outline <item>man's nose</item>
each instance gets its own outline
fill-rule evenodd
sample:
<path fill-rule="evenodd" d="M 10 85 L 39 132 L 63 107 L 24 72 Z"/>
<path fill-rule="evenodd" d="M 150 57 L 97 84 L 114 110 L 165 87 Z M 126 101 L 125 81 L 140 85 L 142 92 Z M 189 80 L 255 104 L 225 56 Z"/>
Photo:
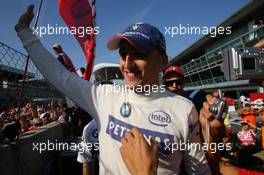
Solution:
<path fill-rule="evenodd" d="M 176 82 L 173 82 L 173 87 L 176 88 L 177 86 Z"/>
<path fill-rule="evenodd" d="M 132 54 L 127 54 L 125 58 L 125 64 L 127 68 L 128 68 L 133 65 L 133 59 L 131 55 Z"/>

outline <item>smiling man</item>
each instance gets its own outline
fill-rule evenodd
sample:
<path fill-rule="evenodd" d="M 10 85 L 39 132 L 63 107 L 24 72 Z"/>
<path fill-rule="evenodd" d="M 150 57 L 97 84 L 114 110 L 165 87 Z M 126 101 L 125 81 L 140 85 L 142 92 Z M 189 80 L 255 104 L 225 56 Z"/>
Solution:
<path fill-rule="evenodd" d="M 144 23 L 142 24 L 138 23 L 128 27 L 126 31 L 121 34 L 117 34 L 110 39 L 108 43 L 108 48 L 111 50 L 115 50 L 119 48 L 120 60 L 120 67 L 125 79 L 130 86 L 143 85 L 151 85 L 158 84 L 159 77 L 159 73 L 162 66 L 164 67 L 167 63 L 167 58 L 166 51 L 165 40 L 163 36 L 159 30 L 148 24 Z M 144 35 L 143 32 L 150 34 L 151 36 Z"/>
<path fill-rule="evenodd" d="M 194 146 L 201 143 L 198 134 L 199 127 L 197 113 L 194 106 L 190 101 L 183 97 L 173 94 L 168 91 L 152 91 L 147 95 L 143 93 L 138 93 L 134 88 L 125 88 L 121 91 L 108 91 L 108 87 L 114 85 L 94 85 L 67 71 L 43 46 L 37 37 L 33 35 L 29 25 L 33 17 L 33 6 L 30 6 L 25 14 L 21 16 L 19 21 L 15 28 L 23 44 L 34 63 L 46 78 L 58 89 L 73 100 L 82 108 L 94 117 L 97 124 L 99 133 L 100 155 L 100 174 L 130 174 L 122 159 L 120 152 L 121 142 L 126 145 L 127 137 L 133 138 L 133 134 L 126 132 L 131 130 L 136 127 L 148 142 L 154 137 L 159 144 L 158 165 L 157 173 L 169 175 L 172 174 L 179 174 L 182 159 L 186 165 L 188 174 L 211 174 L 203 151 L 192 146 L 183 151 L 173 146 L 180 146 L 181 143 L 195 144 Z M 145 23 L 137 23 L 127 28 L 123 33 L 113 36 L 108 43 L 108 48 L 111 50 L 119 49 L 120 59 L 120 67 L 125 79 L 126 83 L 129 87 L 152 86 L 159 85 L 159 74 L 161 70 L 167 63 L 166 46 L 164 37 L 157 28 Z"/>

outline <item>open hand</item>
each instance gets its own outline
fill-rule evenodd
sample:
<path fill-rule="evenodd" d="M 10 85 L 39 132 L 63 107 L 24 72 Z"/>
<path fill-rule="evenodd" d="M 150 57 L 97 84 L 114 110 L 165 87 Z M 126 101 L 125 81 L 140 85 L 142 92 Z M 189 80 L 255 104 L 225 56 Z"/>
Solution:
<path fill-rule="evenodd" d="M 200 112 L 200 121 L 204 138 L 205 138 L 206 122 L 206 120 L 209 120 L 211 139 L 209 140 L 216 141 L 219 136 L 219 134 L 223 132 L 225 128 L 224 127 L 223 121 L 220 121 L 214 118 L 213 114 L 209 111 L 209 106 L 213 105 L 216 101 L 216 98 L 210 95 L 207 95 L 206 97 L 207 101 L 203 103 L 203 107 Z"/>
<path fill-rule="evenodd" d="M 132 128 L 131 132 L 126 132 L 124 137 L 121 141 L 122 145 L 120 149 L 121 156 L 125 164 L 129 171 L 132 175 L 155 175 L 157 172 L 158 159 L 157 156 L 158 146 L 154 139 L 151 139 L 151 145 L 148 144 L 144 137 L 137 128 Z"/>
<path fill-rule="evenodd" d="M 20 17 L 18 22 L 15 26 L 16 33 L 17 32 L 18 32 L 26 28 L 29 28 L 31 22 L 34 16 L 34 5 L 30 5 L 29 7 L 28 5 L 27 11 L 22 15 Z"/>

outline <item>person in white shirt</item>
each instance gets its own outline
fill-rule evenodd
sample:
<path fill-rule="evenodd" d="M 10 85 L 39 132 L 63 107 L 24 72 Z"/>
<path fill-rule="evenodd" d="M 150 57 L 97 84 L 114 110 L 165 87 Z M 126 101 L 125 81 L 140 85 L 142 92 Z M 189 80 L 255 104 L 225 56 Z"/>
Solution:
<path fill-rule="evenodd" d="M 114 85 L 95 85 L 82 79 L 66 70 L 43 46 L 38 38 L 33 33 L 29 26 L 33 16 L 33 6 L 30 6 L 25 14 L 21 16 L 15 29 L 30 57 L 36 66 L 47 79 L 51 83 L 58 89 L 74 101 L 94 118 L 98 127 L 100 151 L 100 174 L 120 174 L 125 175 L 130 173 L 122 159 L 120 152 L 121 140 L 124 141 L 125 131 L 129 131 L 133 128 L 137 128 L 149 143 L 152 137 L 159 143 L 158 163 L 157 174 L 175 175 L 179 174 L 182 159 L 186 165 L 188 174 L 200 174 L 204 175 L 211 174 L 204 152 L 195 146 L 201 143 L 198 135 L 199 131 L 198 117 L 197 112 L 192 102 L 185 98 L 169 92 L 159 84 L 159 74 L 162 68 L 167 65 L 168 59 L 166 52 L 166 46 L 164 37 L 158 29 L 146 23 L 137 23 L 128 27 L 122 34 L 118 34 L 110 38 L 108 45 L 109 50 L 119 49 L 120 59 L 120 68 L 127 85 L 121 88 Z M 195 145 L 183 151 L 172 146 L 186 143 Z"/>
<path fill-rule="evenodd" d="M 81 148 L 78 153 L 77 160 L 79 162 L 83 164 L 83 175 L 93 175 L 98 174 L 98 168 L 97 170 L 99 148 L 98 137 L 98 131 L 95 120 L 93 120 L 90 122 L 84 127 L 83 132 L 81 146 Z"/>

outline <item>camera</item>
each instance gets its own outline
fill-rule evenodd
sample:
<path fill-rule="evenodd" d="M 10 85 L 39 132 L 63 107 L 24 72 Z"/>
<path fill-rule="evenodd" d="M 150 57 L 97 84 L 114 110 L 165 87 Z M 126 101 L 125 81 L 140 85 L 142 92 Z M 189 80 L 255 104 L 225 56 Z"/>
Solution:
<path fill-rule="evenodd" d="M 214 114 L 215 119 L 222 120 L 224 120 L 228 111 L 228 106 L 226 102 L 224 100 L 217 98 L 215 103 L 214 104 L 209 106 L 209 111 Z"/>
<path fill-rule="evenodd" d="M 264 49 L 262 48 L 248 47 L 244 48 L 230 48 L 224 51 L 223 54 L 223 62 L 221 66 L 221 69 L 224 74 L 227 81 L 233 80 L 246 79 L 263 79 L 264 75 Z"/>

